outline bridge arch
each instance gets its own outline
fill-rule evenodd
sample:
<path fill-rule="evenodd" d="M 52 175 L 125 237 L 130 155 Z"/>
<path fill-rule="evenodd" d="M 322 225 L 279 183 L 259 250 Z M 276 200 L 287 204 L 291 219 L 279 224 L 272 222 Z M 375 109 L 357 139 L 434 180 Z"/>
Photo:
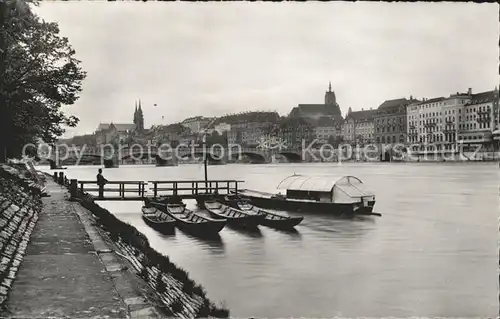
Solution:
<path fill-rule="evenodd" d="M 236 159 L 241 160 L 242 156 L 248 158 L 251 162 L 252 163 L 266 163 L 267 159 L 264 155 L 256 152 L 248 151 L 242 151 L 240 152 L 234 152 L 230 154 L 231 159 L 234 160 Z"/>
<path fill-rule="evenodd" d="M 277 153 L 285 157 L 289 162 L 294 163 L 302 162 L 302 157 L 299 153 L 291 151 L 280 151 L 282 152 Z"/>

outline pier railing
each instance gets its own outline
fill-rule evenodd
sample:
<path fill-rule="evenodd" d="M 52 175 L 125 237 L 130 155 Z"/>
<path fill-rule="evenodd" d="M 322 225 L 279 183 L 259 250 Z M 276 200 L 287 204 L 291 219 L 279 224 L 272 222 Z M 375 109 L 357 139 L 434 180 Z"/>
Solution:
<path fill-rule="evenodd" d="M 91 181 L 88 180 L 80 181 L 76 179 L 68 179 L 62 171 L 53 175 L 54 181 L 61 185 L 66 186 L 70 191 L 72 199 L 84 195 L 90 195 L 96 199 L 103 200 L 143 200 L 146 198 L 152 198 L 176 196 L 183 198 L 197 198 L 201 196 L 212 195 L 224 195 L 238 192 L 239 184 L 245 182 L 237 180 L 185 180 L 163 181 L 109 181 L 103 186 L 99 186 L 95 180 Z"/>

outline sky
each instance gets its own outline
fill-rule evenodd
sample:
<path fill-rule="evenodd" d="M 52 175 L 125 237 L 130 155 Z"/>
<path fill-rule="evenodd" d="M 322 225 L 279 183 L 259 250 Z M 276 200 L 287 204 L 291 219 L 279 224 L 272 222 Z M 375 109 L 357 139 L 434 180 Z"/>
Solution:
<path fill-rule="evenodd" d="M 141 99 L 146 128 L 152 125 L 175 123 L 192 116 L 216 116 L 245 111 L 276 111 L 286 116 L 296 104 L 322 103 L 330 80 L 344 116 L 350 106 L 354 110 L 376 108 L 385 100 L 412 96 L 416 98 L 447 96 L 458 91 L 465 92 L 470 87 L 473 93 L 491 90 L 498 84 L 499 40 L 499 4 L 456 3 L 312 2 L 263 3 L 251 2 L 153 2 L 43 1 L 35 10 L 44 20 L 59 23 L 61 35 L 68 38 L 88 75 L 84 82 L 80 99 L 73 105 L 64 107 L 65 112 L 81 118 L 78 127 L 67 131 L 66 135 L 92 133 L 100 123 L 132 123 L 135 101 Z"/>

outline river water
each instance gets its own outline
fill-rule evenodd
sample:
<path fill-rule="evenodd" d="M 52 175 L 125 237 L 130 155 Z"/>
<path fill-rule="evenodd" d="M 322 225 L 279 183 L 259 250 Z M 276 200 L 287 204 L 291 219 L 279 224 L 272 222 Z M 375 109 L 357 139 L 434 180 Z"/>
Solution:
<path fill-rule="evenodd" d="M 354 317 L 359 316 L 382 317 L 436 316 L 451 317 L 498 316 L 498 249 L 499 171 L 496 163 L 392 163 L 328 164 L 225 165 L 209 167 L 209 179 L 243 179 L 247 188 L 273 192 L 280 180 L 293 173 L 315 175 L 356 175 L 375 192 L 377 200 L 374 211 L 382 213 L 382 217 L 349 220 L 321 215 L 307 215 L 295 233 L 277 231 L 261 226 L 261 233 L 247 233 L 226 228 L 221 231 L 221 241 L 210 241 L 194 238 L 178 230 L 171 236 L 162 235 L 145 225 L 141 218 L 141 202 L 100 202 L 119 218 L 132 224 L 147 236 L 155 249 L 167 255 L 178 265 L 186 269 L 194 280 L 204 286 L 213 301 L 223 301 L 234 317 Z M 154 180 L 203 179 L 203 167 L 199 165 L 182 165 L 175 167 L 159 167 L 144 165 L 130 165 L 112 169 L 104 169 L 104 176 L 109 180 Z M 66 172 L 69 177 L 88 180 L 95 179 L 97 167 L 93 166 L 68 167 Z M 188 206 L 194 207 L 195 203 L 187 201 Z"/>

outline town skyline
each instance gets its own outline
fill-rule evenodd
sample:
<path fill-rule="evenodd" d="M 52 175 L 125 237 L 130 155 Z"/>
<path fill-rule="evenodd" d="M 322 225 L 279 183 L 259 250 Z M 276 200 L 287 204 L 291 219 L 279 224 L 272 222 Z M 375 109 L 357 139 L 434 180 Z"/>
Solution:
<path fill-rule="evenodd" d="M 75 129 L 68 130 L 65 137 L 92 132 L 100 122 L 128 123 L 136 100 L 141 99 L 145 118 L 145 128 L 157 124 L 177 123 L 188 117 L 199 116 L 210 117 L 245 111 L 276 111 L 285 117 L 298 104 L 321 103 L 330 80 L 343 116 L 348 110 L 375 109 L 386 100 L 401 98 L 432 98 L 465 91 L 470 87 L 476 92 L 493 90 L 492 84 L 498 83 L 498 10 L 491 10 L 494 4 L 440 3 L 385 3 L 263 4 L 174 4 L 165 6 L 152 3 L 87 4 L 69 3 L 41 3 L 37 10 L 44 19 L 59 23 L 61 35 L 69 38 L 88 74 L 80 100 L 64 109 L 70 114 L 78 116 L 81 121 Z M 282 12 L 278 19 L 269 12 Z M 226 11 L 232 12 L 229 18 Z"/>

